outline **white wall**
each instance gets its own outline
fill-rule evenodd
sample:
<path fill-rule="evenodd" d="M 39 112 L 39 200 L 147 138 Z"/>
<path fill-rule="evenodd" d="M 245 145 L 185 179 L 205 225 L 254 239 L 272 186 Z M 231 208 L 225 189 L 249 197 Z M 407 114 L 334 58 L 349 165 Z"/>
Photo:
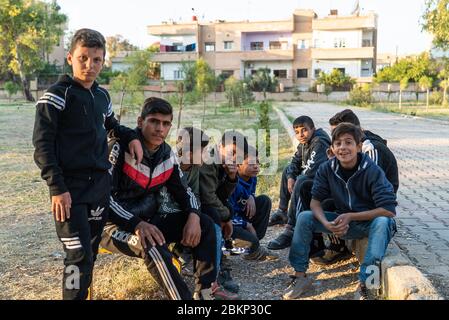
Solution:
<path fill-rule="evenodd" d="M 174 72 L 177 70 L 181 70 L 182 68 L 182 64 L 180 63 L 161 63 L 161 77 L 165 80 L 180 80 L 174 78 Z"/>
<path fill-rule="evenodd" d="M 196 36 L 194 35 L 181 35 L 177 36 L 161 36 L 160 41 L 161 45 L 173 45 L 173 43 L 180 43 L 184 46 L 191 44 L 196 43 Z"/>
<path fill-rule="evenodd" d="M 328 73 L 332 72 L 336 68 L 345 68 L 345 75 L 352 76 L 350 77 L 356 78 L 360 77 L 361 71 L 361 60 L 312 60 L 312 72 L 311 77 L 314 77 L 315 69 L 321 69 L 323 72 Z"/>
<path fill-rule="evenodd" d="M 330 31 L 314 30 L 313 33 L 312 44 L 310 45 L 315 46 L 315 44 L 317 48 L 335 48 L 335 39 L 344 39 L 346 48 L 360 48 L 362 45 L 362 30 L 337 31 Z"/>

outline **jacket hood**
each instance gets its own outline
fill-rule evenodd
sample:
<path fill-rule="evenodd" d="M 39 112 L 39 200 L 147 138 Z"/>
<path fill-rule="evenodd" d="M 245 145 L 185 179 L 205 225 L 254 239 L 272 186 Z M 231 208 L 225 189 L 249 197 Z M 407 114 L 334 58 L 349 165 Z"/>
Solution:
<path fill-rule="evenodd" d="M 365 136 L 364 139 L 361 140 L 364 141 L 368 139 L 371 141 L 377 141 L 385 145 L 387 145 L 387 140 L 384 139 L 378 135 L 371 132 L 367 130 L 364 130 L 363 132 Z"/>
<path fill-rule="evenodd" d="M 329 144 L 331 144 L 331 140 L 330 140 L 329 136 L 323 129 L 319 128 L 320 129 L 316 129 L 309 144 L 311 144 L 318 140 L 323 140 L 327 142 Z"/>

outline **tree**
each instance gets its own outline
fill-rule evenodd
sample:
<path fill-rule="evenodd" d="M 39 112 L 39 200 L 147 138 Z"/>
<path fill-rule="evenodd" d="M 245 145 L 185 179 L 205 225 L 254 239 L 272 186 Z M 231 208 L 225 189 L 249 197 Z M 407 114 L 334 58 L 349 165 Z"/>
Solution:
<path fill-rule="evenodd" d="M 441 81 L 439 84 L 439 85 L 443 90 L 443 95 L 442 106 L 447 106 L 448 102 L 447 101 L 447 90 L 449 86 L 449 73 L 447 69 L 442 69 L 439 74 L 439 79 L 440 77 Z"/>
<path fill-rule="evenodd" d="M 63 26 L 67 19 L 65 15 L 60 13 L 60 8 L 55 1 L 48 3 L 36 0 L 0 0 L 0 60 L 2 63 L 0 67 L 20 78 L 22 89 L 27 100 L 34 101 L 29 88 L 29 78 L 44 66 L 45 59 L 42 55 L 42 52 L 50 52 L 53 47 L 58 43 L 60 38 L 63 34 Z"/>
<path fill-rule="evenodd" d="M 264 101 L 266 101 L 266 93 L 269 92 L 273 92 L 275 91 L 278 84 L 278 80 L 270 75 L 270 70 L 267 68 L 261 68 L 256 71 L 256 72 L 252 77 L 250 81 L 250 88 L 254 91 L 263 91 Z"/>
<path fill-rule="evenodd" d="M 140 90 L 141 86 L 146 85 L 148 81 L 148 76 L 151 65 L 151 61 L 152 53 L 147 50 L 137 51 L 125 58 L 125 63 L 130 66 L 127 70 L 114 78 L 111 82 L 111 91 L 120 94 L 120 110 L 118 116 L 117 115 L 119 121 L 124 112 L 135 107 L 140 106 L 144 98 L 142 90 Z"/>
<path fill-rule="evenodd" d="M 426 0 L 425 4 L 426 8 L 424 13 L 422 17 L 423 21 L 422 25 L 423 29 L 429 32 L 433 35 L 433 44 L 437 47 L 443 49 L 449 49 L 449 0 Z"/>
<path fill-rule="evenodd" d="M 316 82 L 316 84 L 324 84 L 326 88 L 330 89 L 330 91 L 338 89 L 350 89 L 355 84 L 355 80 L 353 79 L 349 76 L 347 76 L 337 69 L 333 69 L 333 71 L 329 74 L 323 73 L 325 72 L 320 72 L 319 76 Z"/>
<path fill-rule="evenodd" d="M 428 111 L 429 105 L 429 94 L 430 88 L 431 88 L 433 83 L 432 78 L 431 78 L 427 76 L 422 76 L 419 81 L 419 86 L 420 86 L 422 90 L 426 90 L 426 112 Z"/>
<path fill-rule="evenodd" d="M 400 80 L 400 86 L 399 103 L 399 108 L 401 111 L 402 107 L 402 94 L 403 90 L 404 90 L 408 87 L 409 79 L 406 77 L 405 77 Z"/>
<path fill-rule="evenodd" d="M 111 66 L 111 60 L 118 55 L 119 52 L 126 51 L 137 51 L 138 47 L 130 43 L 128 39 L 126 39 L 121 35 L 114 35 L 116 36 L 112 36 L 106 37 L 106 50 L 108 57 L 107 61 L 106 62 L 107 66 Z"/>
<path fill-rule="evenodd" d="M 203 58 L 199 58 L 196 62 L 196 88 L 200 94 L 202 98 L 203 102 L 203 122 L 205 117 L 206 105 L 206 99 L 207 95 L 215 89 L 215 76 L 213 71 L 207 63 Z"/>

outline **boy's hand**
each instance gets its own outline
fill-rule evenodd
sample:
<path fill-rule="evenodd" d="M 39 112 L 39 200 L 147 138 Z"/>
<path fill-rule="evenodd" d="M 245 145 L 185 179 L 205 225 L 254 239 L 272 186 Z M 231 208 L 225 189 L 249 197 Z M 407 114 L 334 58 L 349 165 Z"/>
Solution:
<path fill-rule="evenodd" d="M 71 196 L 69 192 L 65 192 L 65 193 L 51 197 L 51 202 L 52 207 L 51 210 L 55 217 L 56 221 L 61 222 L 65 222 L 66 219 L 70 219 L 70 212 L 72 200 L 71 201 Z"/>
<path fill-rule="evenodd" d="M 165 243 L 165 239 L 162 233 L 156 226 L 151 224 L 144 221 L 142 221 L 136 226 L 135 230 L 135 234 L 139 237 L 141 242 L 144 249 L 147 249 L 146 240 L 148 240 L 153 248 L 157 243 L 161 246 Z"/>
<path fill-rule="evenodd" d="M 222 230 L 224 239 L 230 239 L 232 235 L 233 231 L 233 225 L 231 220 L 225 223 L 222 222 L 221 225 Z"/>
<path fill-rule="evenodd" d="M 136 165 L 140 164 L 143 158 L 143 151 L 141 143 L 138 139 L 135 139 L 131 141 L 128 146 L 130 153 L 130 154 L 136 161 Z"/>
<path fill-rule="evenodd" d="M 194 248 L 195 247 L 200 243 L 201 235 L 201 231 L 200 220 L 199 216 L 195 213 L 190 213 L 187 221 L 183 230 L 183 239 L 181 240 L 181 244 L 185 246 Z"/>
<path fill-rule="evenodd" d="M 334 233 L 339 237 L 340 237 L 344 236 L 347 232 L 349 228 L 349 224 L 351 221 L 351 215 L 348 213 L 344 214 L 339 215 L 334 221 L 333 221 L 337 229 L 338 230 Z"/>
<path fill-rule="evenodd" d="M 236 179 L 237 171 L 237 165 L 235 164 L 226 164 L 222 166 L 225 170 L 225 171 L 231 180 L 235 180 Z"/>
<path fill-rule="evenodd" d="M 288 190 L 291 195 L 293 193 L 293 189 L 296 181 L 295 179 L 289 178 L 288 181 Z"/>
<path fill-rule="evenodd" d="M 249 219 L 251 219 L 256 213 L 256 209 L 255 200 L 253 196 L 251 196 L 247 199 L 246 206 L 246 214 Z"/>

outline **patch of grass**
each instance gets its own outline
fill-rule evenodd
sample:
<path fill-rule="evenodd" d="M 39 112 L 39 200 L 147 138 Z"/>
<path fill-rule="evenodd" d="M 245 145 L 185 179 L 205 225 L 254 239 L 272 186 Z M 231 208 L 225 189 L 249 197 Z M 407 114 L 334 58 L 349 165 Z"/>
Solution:
<path fill-rule="evenodd" d="M 449 121 L 449 108 L 444 108 L 439 105 L 432 105 L 426 110 L 426 105 L 421 102 L 407 101 L 402 104 L 402 108 L 400 110 L 398 103 L 376 103 L 368 107 L 367 108 L 375 111 L 407 115 L 439 120 Z"/>

